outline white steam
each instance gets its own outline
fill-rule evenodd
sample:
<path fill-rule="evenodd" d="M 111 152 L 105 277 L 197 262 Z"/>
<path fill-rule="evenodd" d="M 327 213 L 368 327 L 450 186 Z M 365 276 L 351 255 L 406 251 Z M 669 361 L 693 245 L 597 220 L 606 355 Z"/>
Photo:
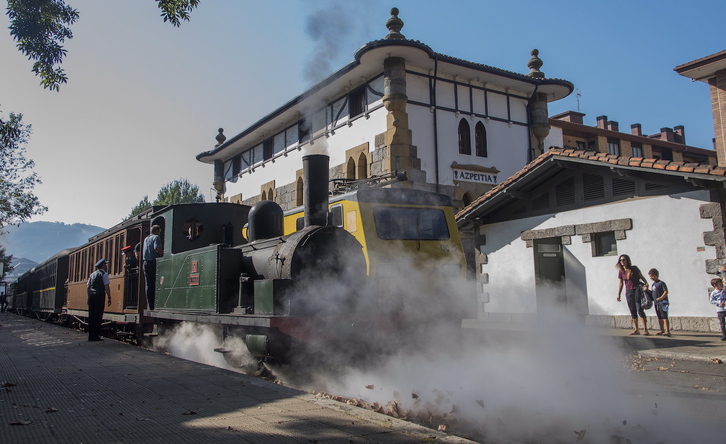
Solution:
<path fill-rule="evenodd" d="M 461 330 L 460 318 L 477 316 L 474 307 L 475 292 L 470 282 L 449 281 L 420 262 L 402 257 L 402 246 L 390 252 L 388 272 L 370 285 L 340 273 L 341 264 L 320 263 L 321 269 L 338 269 L 336 275 L 316 275 L 307 288 L 297 287 L 292 307 L 305 306 L 310 313 L 316 313 L 311 327 L 317 327 L 312 358 L 306 357 L 309 368 L 272 366 L 277 377 L 300 388 L 350 398 L 396 412 L 405 417 L 448 427 L 447 431 L 464 433 L 481 442 L 578 443 L 644 443 L 723 442 L 720 424 L 705 425 L 680 403 L 678 398 L 637 381 L 625 366 L 625 355 L 608 337 L 597 335 L 583 326 L 580 319 L 566 314 L 566 307 L 542 307 L 533 323 L 515 328 L 488 325 L 485 330 Z M 174 355 L 230 369 L 216 347 L 244 352 L 244 344 L 220 344 L 217 330 L 184 323 L 157 342 Z M 314 358 L 324 355 L 329 359 L 323 366 Z M 401 323 L 396 313 L 402 313 L 409 322 Z"/>
<path fill-rule="evenodd" d="M 512 441 L 544 443 L 644 443 L 719 442 L 713 429 L 702 425 L 680 406 L 676 398 L 661 394 L 654 401 L 652 388 L 639 385 L 633 390 L 635 382 L 625 365 L 625 355 L 613 345 L 612 340 L 587 330 L 580 320 L 566 314 L 566 307 L 548 307 L 536 317 L 536 323 L 517 329 L 460 330 L 460 321 L 451 322 L 451 315 L 475 298 L 472 284 L 445 282 L 411 260 L 408 270 L 401 267 L 408 261 L 401 259 L 393 272 L 399 279 L 376 289 L 348 287 L 345 281 L 320 281 L 307 293 L 300 293 L 340 321 L 337 326 L 345 331 L 327 330 L 330 336 L 346 339 L 342 342 L 330 342 L 329 356 L 351 355 L 357 349 L 362 353 L 381 345 L 380 339 L 394 350 L 388 354 L 377 353 L 351 365 L 348 361 L 311 370 L 314 377 L 304 383 L 300 381 L 301 371 L 286 375 L 284 369 L 276 369 L 278 376 L 307 390 L 321 391 L 377 406 L 395 405 L 407 418 L 426 418 L 446 424 L 449 431 L 468 432 L 474 439 L 490 442 Z M 401 308 L 414 325 L 406 330 L 390 329 L 382 339 L 377 333 L 380 321 Z M 353 304 L 341 303 L 351 293 L 358 299 Z M 477 312 L 469 310 L 466 317 L 475 317 Z"/>
<path fill-rule="evenodd" d="M 256 361 L 247 350 L 241 339 L 231 337 L 222 342 L 220 332 L 210 325 L 187 322 L 182 322 L 159 336 L 153 342 L 154 350 L 171 354 L 176 357 L 230 370 L 239 370 L 247 365 L 252 366 Z M 225 354 L 215 350 L 228 350 L 227 359 L 225 359 Z M 230 365 L 227 360 L 235 364 Z"/>
<path fill-rule="evenodd" d="M 361 3 L 337 0 L 337 1 L 316 2 L 317 9 L 307 16 L 305 22 L 305 32 L 314 41 L 314 51 L 304 69 L 305 79 L 314 84 L 334 72 L 336 67 L 342 64 L 340 58 L 344 55 L 352 60 L 352 51 L 356 48 L 349 49 L 351 54 L 343 54 L 355 42 L 359 42 L 365 37 L 363 25 L 371 22 L 371 5 L 367 3 Z M 381 22 L 380 27 L 386 30 Z"/>

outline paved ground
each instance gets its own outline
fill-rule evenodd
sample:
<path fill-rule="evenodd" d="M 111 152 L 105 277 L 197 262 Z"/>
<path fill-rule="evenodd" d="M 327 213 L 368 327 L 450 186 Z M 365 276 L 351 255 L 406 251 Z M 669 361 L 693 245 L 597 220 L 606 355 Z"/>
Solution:
<path fill-rule="evenodd" d="M 236 373 L 153 352 L 115 341 L 87 342 L 83 333 L 8 313 L 0 313 L 0 443 L 182 443 L 214 442 L 219 443 L 464 443 L 469 441 L 366 410 L 329 400 Z"/>
<path fill-rule="evenodd" d="M 672 332 L 672 337 L 651 335 L 647 336 L 640 335 L 630 336 L 630 330 L 618 329 L 596 329 L 592 333 L 611 336 L 620 342 L 623 347 L 639 353 L 644 356 L 678 360 L 691 360 L 710 361 L 717 359 L 721 361 L 726 365 L 726 342 L 720 340 L 721 335 L 716 333 L 690 332 Z"/>
<path fill-rule="evenodd" d="M 456 443 L 469 441 L 345 404 L 329 400 L 229 371 L 168 356 L 110 340 L 90 344 L 83 333 L 8 313 L 0 313 L 0 443 L 123 443 L 127 442 L 162 443 L 234 442 L 263 443 Z M 717 334 L 677 332 L 671 337 L 651 336 L 628 336 L 629 330 L 587 330 L 592 334 L 613 337 L 622 347 L 647 357 L 726 362 L 726 345 Z"/>

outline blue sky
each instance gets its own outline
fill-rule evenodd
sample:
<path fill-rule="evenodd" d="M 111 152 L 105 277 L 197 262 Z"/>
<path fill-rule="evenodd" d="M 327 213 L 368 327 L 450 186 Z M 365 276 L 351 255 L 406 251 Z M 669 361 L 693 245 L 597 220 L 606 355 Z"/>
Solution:
<path fill-rule="evenodd" d="M 32 63 L 18 53 L 7 29 L 7 16 L 0 17 L 0 79 L 0 111 L 22 113 L 34 131 L 26 150 L 43 182 L 35 192 L 50 211 L 33 219 L 110 226 L 121 221 L 145 194 L 153 199 L 161 186 L 182 177 L 198 185 L 209 201 L 213 167 L 196 161 L 196 155 L 213 147 L 219 126 L 229 138 L 305 90 L 313 82 L 352 61 L 354 52 L 366 42 L 384 37 L 391 7 L 399 7 L 405 37 L 423 42 L 436 52 L 525 74 L 531 49 L 539 49 L 546 77 L 570 80 L 580 92 L 579 111 L 586 113 L 585 124 L 592 125 L 600 114 L 619 122 L 621 130 L 628 132 L 631 124 L 640 122 L 646 134 L 658 133 L 661 127 L 685 126 L 688 145 L 712 148 L 713 129 L 708 86 L 675 74 L 673 67 L 725 49 L 721 25 L 726 12 L 726 3 L 720 0 L 664 1 L 577 1 L 407 0 L 399 1 L 265 0 L 204 0 L 180 29 L 163 22 L 154 0 L 65 0 L 80 12 L 80 19 L 72 28 L 75 37 L 64 45 L 69 53 L 63 65 L 70 82 L 57 93 L 44 90 L 30 70 Z M 550 115 L 579 108 L 574 94 L 550 105 Z M 328 31 L 313 35 L 312 28 Z"/>

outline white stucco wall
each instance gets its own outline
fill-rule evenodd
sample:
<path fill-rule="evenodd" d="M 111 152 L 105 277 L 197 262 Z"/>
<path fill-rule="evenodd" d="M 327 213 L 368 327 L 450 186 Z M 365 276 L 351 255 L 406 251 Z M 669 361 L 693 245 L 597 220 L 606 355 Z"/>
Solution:
<path fill-rule="evenodd" d="M 470 164 L 499 169 L 498 181 L 501 182 L 526 165 L 529 144 L 528 127 L 520 125 L 509 125 L 505 122 L 480 118 L 471 119 L 463 114 L 456 117 L 456 113 L 439 110 L 437 118 L 438 124 L 438 147 L 439 177 L 441 185 L 454 185 L 451 165 L 455 162 L 466 165 Z M 435 180 L 435 164 L 436 160 L 434 146 L 433 115 L 430 109 L 418 106 L 408 106 L 409 125 L 413 132 L 413 143 L 418 149 L 418 155 L 422 162 L 422 168 L 427 174 L 427 181 L 432 184 Z M 472 155 L 459 154 L 458 139 L 458 125 L 461 118 L 466 118 L 470 126 L 472 145 Z M 474 128 L 479 121 L 483 123 L 487 133 L 488 157 L 476 156 L 474 142 Z"/>
<path fill-rule="evenodd" d="M 302 157 L 309 153 L 327 153 L 330 157 L 330 167 L 344 164 L 347 160 L 345 156 L 345 151 L 368 142 L 370 151 L 375 148 L 375 135 L 385 132 L 386 126 L 386 117 L 387 111 L 382 107 L 369 114 L 368 118 L 361 117 L 353 121 L 351 126 L 346 125 L 335 130 L 335 134 L 325 137 L 315 139 L 313 144 L 304 144 L 300 150 L 294 149 L 288 152 L 286 156 L 282 153 L 275 155 L 273 159 L 257 164 L 254 171 L 250 172 L 245 169 L 235 183 L 227 182 L 227 197 L 242 193 L 243 200 L 260 194 L 261 186 L 275 179 L 277 187 L 294 183 L 296 178 L 296 171 L 303 168 Z"/>
<path fill-rule="evenodd" d="M 480 310 L 486 313 L 536 313 L 534 257 L 533 248 L 527 248 L 519 235 L 524 231 L 628 218 L 632 219 L 632 230 L 626 230 L 626 239 L 617 241 L 617 254 L 628 254 L 645 275 L 650 268 L 657 268 L 670 291 L 671 316 L 698 317 L 713 317 L 715 312 L 708 299 L 709 281 L 713 276 L 706 273 L 705 260 L 716 258 L 715 248 L 704 245 L 703 232 L 713 230 L 712 220 L 699 218 L 699 206 L 708 202 L 708 191 L 698 191 L 676 195 L 637 199 L 551 215 L 482 226 L 479 231 L 486 236 L 486 244 L 481 247 L 481 252 L 487 255 L 488 261 L 478 272 L 488 273 L 488 283 L 480 285 L 480 290 L 489 293 L 489 302 L 480 303 Z M 577 291 L 586 291 L 588 315 L 629 315 L 624 293 L 620 303 L 616 301 L 618 283 L 616 266 L 617 256 L 593 257 L 591 243 L 583 243 L 581 235 L 571 236 L 571 245 L 564 245 L 566 285 L 567 296 L 576 298 Z M 654 316 L 654 311 L 650 310 L 647 315 Z"/>

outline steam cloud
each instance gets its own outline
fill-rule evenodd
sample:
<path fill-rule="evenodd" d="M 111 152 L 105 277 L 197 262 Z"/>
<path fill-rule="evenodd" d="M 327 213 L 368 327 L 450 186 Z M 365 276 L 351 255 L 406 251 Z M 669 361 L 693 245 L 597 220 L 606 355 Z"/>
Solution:
<path fill-rule="evenodd" d="M 433 425 L 445 423 L 452 432 L 462 432 L 480 442 L 581 443 L 642 443 L 723 442 L 720 424 L 705 424 L 681 405 L 678 398 L 636 381 L 625 366 L 625 356 L 607 336 L 598 336 L 556 306 L 539 313 L 536 323 L 518 330 L 493 327 L 483 330 L 461 330 L 461 316 L 474 317 L 476 312 L 472 307 L 475 292 L 471 282 L 448 281 L 422 267 L 422 262 L 401 256 L 401 248 L 391 251 L 391 268 L 371 286 L 347 276 L 340 263 L 330 264 L 320 259 L 320 270 L 337 269 L 336 274 L 320 274 L 295 290 L 295 302 L 320 315 L 315 321 L 318 331 L 326 333 L 310 351 L 313 357 L 326 356 L 326 366 L 305 357 L 309 366 L 271 366 L 276 376 L 289 385 L 315 392 L 320 391 L 381 406 L 396 403 L 408 418 L 432 417 Z M 219 347 L 217 330 L 184 323 L 157 344 L 175 355 L 225 368 L 231 368 L 214 348 Z M 389 314 L 401 311 L 411 324 L 405 329 L 395 322 L 385 325 Z M 223 345 L 245 355 L 243 343 Z M 513 294 L 526 290 L 513 288 Z"/>
<path fill-rule="evenodd" d="M 347 321 L 336 324 L 346 331 L 333 331 L 330 335 L 345 339 L 343 343 L 331 343 L 330 356 L 348 356 L 360 351 L 359 357 L 381 345 L 380 340 L 389 346 L 387 352 L 369 355 L 351 365 L 343 360 L 332 366 L 316 366 L 302 381 L 300 369 L 274 368 L 282 380 L 310 391 L 325 391 L 331 394 L 382 406 L 396 402 L 409 417 L 435 416 L 449 426 L 449 431 L 464 431 L 480 442 L 587 443 L 641 443 L 722 442 L 720 428 L 703 424 L 679 405 L 678 399 L 657 392 L 663 390 L 635 382 L 625 365 L 625 354 L 614 345 L 611 338 L 587 330 L 580 321 L 566 314 L 566 307 L 551 307 L 538 315 L 536 324 L 524 326 L 524 330 L 461 330 L 454 316 L 466 309 L 468 317 L 475 317 L 471 304 L 475 292 L 470 282 L 443 282 L 399 255 L 396 269 L 390 271 L 399 279 L 385 280 L 386 288 L 364 288 L 348 286 L 338 278 L 316 283 L 300 296 L 313 300 L 332 317 Z M 387 331 L 381 339 L 369 313 L 389 313 L 401 309 L 414 325 L 406 330 Z M 354 294 L 354 304 L 342 303 L 341 294 Z M 356 319 L 364 322 L 351 325 Z"/>
<path fill-rule="evenodd" d="M 313 53 L 311 58 L 304 68 L 304 78 L 312 84 L 319 81 L 334 71 L 334 64 L 338 65 L 343 51 L 354 39 L 358 42 L 363 34 L 362 24 L 371 22 L 366 17 L 370 14 L 371 6 L 368 2 L 359 4 L 357 2 L 329 1 L 318 9 L 312 12 L 306 17 L 305 32 L 315 43 Z M 317 6 L 321 2 L 316 2 Z"/>

